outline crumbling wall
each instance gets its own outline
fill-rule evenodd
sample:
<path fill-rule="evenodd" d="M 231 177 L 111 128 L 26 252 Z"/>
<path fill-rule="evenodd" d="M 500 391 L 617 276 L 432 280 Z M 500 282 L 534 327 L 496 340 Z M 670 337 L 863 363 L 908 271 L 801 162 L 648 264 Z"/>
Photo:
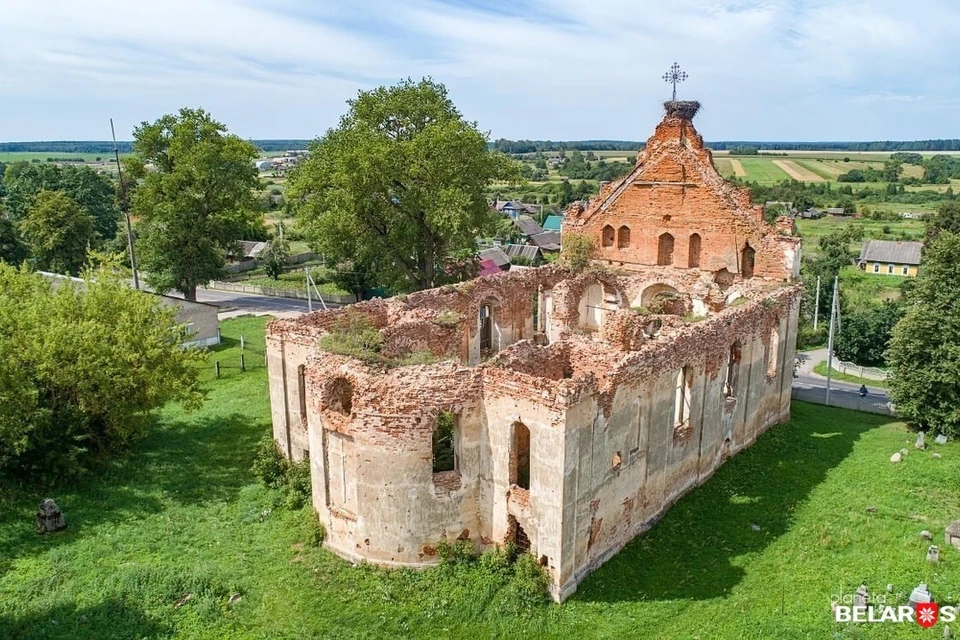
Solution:
<path fill-rule="evenodd" d="M 318 350 L 317 341 L 351 311 L 317 312 L 298 321 L 272 322 L 268 328 L 268 358 L 275 438 L 290 456 L 310 458 L 314 505 L 328 530 L 327 545 L 342 556 L 390 565 L 422 565 L 437 562 L 435 543 L 442 538 L 471 540 L 477 549 L 507 541 L 522 527 L 551 577 L 552 593 L 562 599 L 588 573 L 654 520 L 688 488 L 704 480 L 726 457 L 752 442 L 762 430 L 789 415 L 789 381 L 783 374 L 792 362 L 799 288 L 761 280 L 727 282 L 710 272 L 654 267 L 636 273 L 593 268 L 575 277 L 551 267 L 501 275 L 431 291 L 354 305 L 385 338 L 382 352 L 368 361 Z M 498 354 L 474 359 L 480 306 L 494 300 L 509 341 Z M 433 473 L 432 435 L 439 413 L 448 411 L 456 414 L 456 471 Z M 691 367 L 689 424 L 673 425 L 677 370 Z M 741 340 L 740 388 L 734 401 L 723 397 L 725 364 L 731 342 Z M 529 430 L 529 489 L 516 482 L 517 423 Z M 590 287 L 600 287 L 602 310 L 597 330 L 581 330 L 582 308 Z M 672 290 L 682 305 L 655 313 L 631 305 Z M 430 365 L 396 366 L 398 357 L 426 349 L 448 359 Z M 782 352 L 772 376 L 768 375 L 770 344 Z M 533 330 L 553 325 L 552 342 Z"/>
<path fill-rule="evenodd" d="M 630 355 L 613 374 L 606 377 L 594 395 L 582 396 L 579 403 L 568 408 L 565 443 L 567 476 L 564 487 L 564 503 L 575 505 L 563 528 L 562 559 L 555 594 L 560 600 L 574 591 L 578 582 L 639 533 L 647 529 L 685 492 L 706 480 L 728 457 L 753 443 L 757 436 L 772 425 L 788 420 L 795 336 L 799 306 L 799 287 L 787 287 L 771 293 L 764 301 L 750 302 L 703 322 L 674 327 L 645 342 L 638 353 Z M 686 366 L 690 373 L 688 422 L 677 424 L 677 375 Z M 740 345 L 736 388 L 731 396 L 725 387 L 727 363 L 733 343 Z M 769 376 L 771 334 L 775 329 L 779 334 L 775 369 Z"/>

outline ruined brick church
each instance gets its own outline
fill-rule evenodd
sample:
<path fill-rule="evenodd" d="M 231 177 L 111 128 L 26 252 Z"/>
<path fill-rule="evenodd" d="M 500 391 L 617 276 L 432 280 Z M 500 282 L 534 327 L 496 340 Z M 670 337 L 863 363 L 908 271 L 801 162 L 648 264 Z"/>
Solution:
<path fill-rule="evenodd" d="M 753 443 L 761 432 L 789 418 L 792 371 L 798 318 L 800 242 L 787 218 L 768 224 L 746 190 L 727 183 L 714 169 L 711 153 L 692 124 L 697 104 L 671 102 L 631 174 L 602 187 L 598 197 L 570 207 L 562 233 L 588 235 L 596 245 L 594 264 L 576 275 L 558 265 L 513 271 L 450 286 L 269 323 L 267 340 L 274 437 L 288 457 L 310 460 L 313 504 L 327 530 L 326 547 L 343 557 L 390 566 L 426 566 L 437 562 L 436 545 L 441 540 L 469 539 L 477 551 L 512 541 L 538 559 L 549 575 L 552 597 L 563 601 L 587 575 L 648 528 L 685 492 L 705 481 L 729 457 Z M 349 319 L 375 327 L 383 341 L 376 362 L 321 349 L 321 339 Z M 427 353 L 432 364 L 404 364 L 410 355 Z"/>

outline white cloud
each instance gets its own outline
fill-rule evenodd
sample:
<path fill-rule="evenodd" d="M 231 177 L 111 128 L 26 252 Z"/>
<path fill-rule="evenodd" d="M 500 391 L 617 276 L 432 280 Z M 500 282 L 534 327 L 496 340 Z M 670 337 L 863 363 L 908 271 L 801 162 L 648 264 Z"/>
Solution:
<path fill-rule="evenodd" d="M 250 0 L 167 0 L 163 2 L 103 0 L 0 0 L 0 82 L 6 115 L 0 122 L 0 139 L 93 138 L 112 110 L 125 124 L 153 118 L 178 106 L 203 104 L 240 133 L 255 137 L 312 137 L 335 123 L 345 100 L 363 88 L 428 74 L 447 84 L 464 113 L 497 136 L 572 138 L 591 137 L 646 138 L 669 90 L 659 77 L 675 59 L 691 72 L 678 92 L 705 102 L 700 127 L 707 138 L 847 139 L 957 136 L 946 109 L 960 96 L 960 83 L 952 67 L 957 51 L 950 25 L 960 24 L 960 6 L 946 0 L 907 3 L 891 0 L 851 0 L 719 2 L 714 0 L 524 0 L 469 3 L 465 0 L 370 0 L 366 2 L 291 0 L 255 3 Z M 930 111 L 922 120 L 907 117 L 908 110 L 922 106 Z"/>

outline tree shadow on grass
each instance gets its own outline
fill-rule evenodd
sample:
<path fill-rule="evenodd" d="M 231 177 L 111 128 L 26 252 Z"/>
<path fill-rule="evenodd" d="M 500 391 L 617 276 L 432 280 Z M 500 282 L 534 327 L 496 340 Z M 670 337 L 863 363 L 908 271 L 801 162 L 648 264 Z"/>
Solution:
<path fill-rule="evenodd" d="M 0 578 L 19 556 L 46 552 L 52 548 L 70 543 L 103 523 L 136 520 L 163 511 L 170 502 L 186 505 L 233 500 L 242 487 L 254 481 L 250 472 L 258 439 L 270 428 L 260 418 L 235 413 L 223 416 L 162 420 L 125 460 L 114 463 L 107 471 L 94 474 L 74 487 L 65 487 L 46 492 L 17 491 L 0 516 Z M 36 533 L 34 514 L 40 499 L 53 496 L 65 514 L 68 526 L 64 531 L 42 536 Z"/>
<path fill-rule="evenodd" d="M 99 639 L 126 638 L 166 638 L 172 635 L 173 629 L 159 623 L 147 615 L 145 611 L 128 602 L 112 599 L 93 606 L 78 608 L 74 603 L 64 604 L 57 607 L 19 617 L 0 616 L 0 637 L 11 640 L 30 639 L 59 639 L 94 638 Z"/>
<path fill-rule="evenodd" d="M 722 465 L 711 479 L 682 498 L 651 530 L 637 537 L 581 584 L 573 599 L 591 602 L 651 601 L 664 600 L 704 600 L 726 596 L 744 578 L 744 570 L 732 561 L 739 556 L 760 551 L 790 529 L 794 511 L 825 478 L 829 471 L 845 460 L 862 433 L 892 422 L 893 418 L 794 402 L 791 422 L 773 427 L 752 446 Z M 759 532 L 752 529 L 751 522 L 761 527 Z"/>

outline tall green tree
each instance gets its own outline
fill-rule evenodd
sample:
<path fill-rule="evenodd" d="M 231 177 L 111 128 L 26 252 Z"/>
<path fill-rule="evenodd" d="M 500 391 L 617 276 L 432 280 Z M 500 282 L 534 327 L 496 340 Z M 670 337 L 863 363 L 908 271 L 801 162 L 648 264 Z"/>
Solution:
<path fill-rule="evenodd" d="M 275 280 L 284 272 L 290 252 L 289 243 L 281 237 L 277 236 L 270 240 L 265 247 L 257 257 L 259 262 L 262 264 L 265 272 L 268 276 Z"/>
<path fill-rule="evenodd" d="M 923 267 L 909 296 L 907 315 L 895 326 L 887 357 L 892 371 L 890 393 L 900 415 L 916 426 L 960 437 L 960 298 L 955 294 L 960 288 L 960 236 L 949 231 L 942 231 L 926 248 Z"/>
<path fill-rule="evenodd" d="M 197 384 L 197 366 L 201 351 L 181 348 L 186 331 L 175 320 L 176 309 L 161 304 L 159 297 L 136 291 L 107 272 L 99 272 L 78 285 L 70 281 L 51 282 L 35 274 L 0 263 L 0 385 L 0 483 L 6 477 L 52 481 L 81 472 L 107 456 L 121 452 L 144 433 L 151 423 L 151 412 L 173 399 L 195 406 L 200 400 Z"/>
<path fill-rule="evenodd" d="M 956 234 L 960 234 L 960 202 L 954 201 L 947 201 L 941 203 L 935 213 L 929 216 L 926 221 L 926 240 L 929 244 L 941 231 L 947 231 Z"/>
<path fill-rule="evenodd" d="M 32 205 L 20 226 L 30 251 L 31 261 L 37 269 L 64 274 L 77 275 L 85 264 L 87 252 L 94 240 L 95 236 L 93 217 L 81 209 L 76 202 L 63 192 L 55 191 L 41 191 L 32 199 Z"/>
<path fill-rule="evenodd" d="M 15 222 L 24 219 L 33 205 L 37 195 L 43 191 L 62 191 L 74 201 L 83 210 L 92 217 L 96 236 L 92 241 L 96 245 L 114 238 L 119 228 L 120 216 L 117 206 L 114 185 L 109 177 L 85 166 L 62 166 L 50 163 L 37 164 L 20 162 L 9 165 L 9 170 L 5 175 L 4 182 L 6 190 L 5 207 L 10 218 Z"/>
<path fill-rule="evenodd" d="M 253 192 L 257 185 L 257 172 L 253 164 L 258 152 L 253 144 L 227 132 L 226 127 L 201 109 L 183 109 L 176 115 L 166 115 L 152 123 L 144 122 L 134 130 L 134 157 L 127 164 L 133 175 L 142 181 L 133 197 L 133 211 L 141 217 L 136 248 L 139 266 L 147 273 L 147 281 L 156 291 L 178 290 L 187 300 L 196 300 L 196 288 L 225 274 L 226 255 L 240 240 L 253 233 L 263 234 L 263 218 Z M 146 164 L 153 165 L 152 171 L 146 171 Z"/>
<path fill-rule="evenodd" d="M 881 367 L 886 365 L 885 352 L 892 336 L 892 330 L 904 313 L 901 305 L 893 301 L 886 301 L 881 304 L 859 309 L 850 309 L 843 317 L 835 346 L 835 352 L 838 358 L 863 366 Z"/>
<path fill-rule="evenodd" d="M 311 145 L 311 155 L 296 171 L 287 193 L 298 202 L 298 219 L 314 249 L 336 263 L 348 261 L 364 272 L 373 273 L 380 284 L 401 292 L 432 287 L 444 281 L 444 262 L 456 252 L 473 249 L 476 236 L 489 228 L 492 222 L 484 190 L 493 180 L 517 177 L 516 163 L 487 148 L 487 136 L 463 118 L 450 99 L 444 86 L 427 78 L 417 83 L 408 79 L 394 86 L 362 92 L 348 103 L 349 109 L 337 126 Z"/>

